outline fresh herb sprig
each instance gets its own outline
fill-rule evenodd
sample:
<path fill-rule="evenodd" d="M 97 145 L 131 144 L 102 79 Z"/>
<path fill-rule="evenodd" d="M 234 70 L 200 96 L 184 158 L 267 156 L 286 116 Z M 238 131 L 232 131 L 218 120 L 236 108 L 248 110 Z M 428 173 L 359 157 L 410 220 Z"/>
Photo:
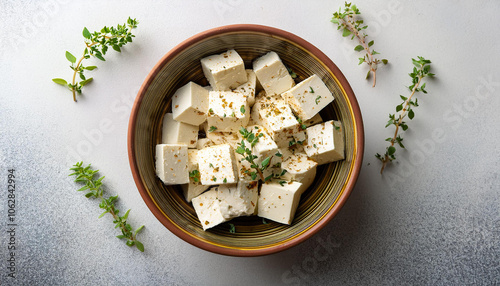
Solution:
<path fill-rule="evenodd" d="M 86 191 L 85 197 L 89 198 L 93 197 L 101 200 L 100 207 L 105 210 L 99 217 L 100 218 L 104 216 L 107 213 L 111 214 L 114 220 L 115 228 L 121 228 L 121 234 L 116 237 L 122 239 L 126 239 L 126 245 L 131 246 L 136 246 L 139 251 L 144 252 L 144 246 L 136 237 L 139 232 L 143 229 L 144 225 L 133 231 L 131 225 L 127 223 L 127 219 L 130 212 L 130 208 L 123 216 L 119 216 L 119 211 L 114 204 L 114 202 L 118 197 L 117 195 L 106 198 L 103 195 L 104 192 L 102 184 L 103 176 L 97 179 L 94 178 L 99 170 L 92 170 L 90 164 L 83 168 L 83 162 L 77 162 L 70 170 L 74 172 L 68 176 L 76 176 L 75 182 L 82 183 L 85 185 L 77 191 Z"/>
<path fill-rule="evenodd" d="M 243 156 L 243 160 L 249 161 L 251 167 L 254 171 L 247 170 L 252 179 L 252 180 L 256 180 L 258 175 L 263 182 L 265 182 L 272 178 L 273 174 L 267 177 L 264 177 L 263 171 L 269 167 L 270 161 L 272 157 L 267 157 L 259 163 L 254 162 L 259 157 L 253 154 L 252 151 L 253 147 L 257 144 L 259 140 L 264 134 L 260 133 L 255 134 L 251 131 L 248 131 L 245 127 L 241 127 L 239 131 L 243 138 L 236 149 L 235 152 Z M 245 143 L 246 140 L 250 145 L 249 148 Z"/>
<path fill-rule="evenodd" d="M 387 64 L 389 60 L 385 59 L 379 60 L 373 56 L 379 53 L 372 49 L 369 48 L 374 45 L 374 41 L 367 42 L 367 35 L 362 31 L 368 28 L 361 19 L 355 19 L 355 15 L 359 15 L 361 14 L 358 8 L 350 3 L 345 2 L 344 10 L 342 13 L 342 7 L 339 8 L 339 11 L 334 13 L 331 22 L 338 25 L 338 30 L 342 29 L 342 36 L 345 37 L 351 36 L 351 39 L 357 38 L 360 44 L 353 49 L 358 52 L 365 50 L 366 54 L 363 57 L 359 58 L 359 65 L 365 63 L 370 67 L 366 77 L 368 79 L 373 72 L 373 88 L 376 84 L 376 72 L 379 63 Z"/>
<path fill-rule="evenodd" d="M 91 71 L 97 68 L 96 66 L 85 66 L 81 63 L 84 59 L 88 59 L 92 56 L 101 60 L 105 61 L 104 57 L 109 47 L 120 53 L 121 51 L 121 47 L 130 42 L 132 42 L 132 38 L 135 37 L 132 33 L 132 29 L 136 28 L 139 22 L 135 19 L 129 17 L 126 24 L 120 25 L 119 23 L 116 27 L 103 27 L 100 31 L 96 31 L 92 33 L 85 27 L 82 32 L 86 46 L 82 56 L 79 60 L 72 54 L 66 50 L 66 59 L 71 63 L 70 67 L 73 71 L 72 81 L 68 82 L 61 78 L 52 78 L 53 82 L 67 87 L 72 92 L 74 101 L 76 102 L 76 93 L 81 94 L 82 88 L 93 80 L 93 77 L 87 78 L 84 74 L 85 70 Z M 76 75 L 78 74 L 81 81 L 77 81 Z"/>
<path fill-rule="evenodd" d="M 390 146 L 387 147 L 384 155 L 376 154 L 376 157 L 382 162 L 381 173 L 382 174 L 386 165 L 390 162 L 396 159 L 395 155 L 396 149 L 395 144 L 402 148 L 406 147 L 402 144 L 403 138 L 397 133 L 401 130 L 405 131 L 408 129 L 408 125 L 402 120 L 407 116 L 411 121 L 415 115 L 413 108 L 418 106 L 418 102 L 416 98 L 412 101 L 412 97 L 418 92 L 427 93 L 426 89 L 426 83 L 422 83 L 422 80 L 426 77 L 435 75 L 430 72 L 430 67 L 431 61 L 419 56 L 418 59 L 412 59 L 414 67 L 412 72 L 408 75 L 412 78 L 412 83 L 408 88 L 411 93 L 409 97 L 406 97 L 400 94 L 400 97 L 404 102 L 396 106 L 396 113 L 392 114 L 389 114 L 389 119 L 385 127 L 393 125 L 395 126 L 395 131 L 394 136 L 386 139 L 386 141 L 390 142 Z"/>

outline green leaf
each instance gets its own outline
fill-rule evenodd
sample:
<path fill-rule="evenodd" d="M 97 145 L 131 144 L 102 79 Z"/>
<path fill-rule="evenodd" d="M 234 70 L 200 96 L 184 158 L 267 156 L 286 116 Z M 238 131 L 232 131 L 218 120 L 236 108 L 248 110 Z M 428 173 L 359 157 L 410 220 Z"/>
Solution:
<path fill-rule="evenodd" d="M 119 46 L 117 45 L 112 45 L 112 47 L 115 51 L 120 52 L 121 52 L 121 50 Z"/>
<path fill-rule="evenodd" d="M 72 63 L 76 63 L 76 57 L 71 54 L 70 52 L 66 51 L 66 54 L 65 54 L 68 61 L 70 61 Z"/>
<path fill-rule="evenodd" d="M 333 17 L 331 20 L 331 22 L 335 24 L 339 24 L 339 20 L 337 18 Z"/>
<path fill-rule="evenodd" d="M 262 166 L 262 168 L 263 170 L 268 167 L 268 166 L 270 162 L 271 157 L 268 157 L 264 159 L 261 164 Z"/>
<path fill-rule="evenodd" d="M 91 34 L 85 26 L 82 33 L 83 35 L 86 39 L 90 39 L 91 38 Z"/>
<path fill-rule="evenodd" d="M 130 209 L 128 209 L 124 216 L 121 218 L 125 220 L 127 219 L 130 212 Z"/>
<path fill-rule="evenodd" d="M 99 53 L 95 53 L 94 56 L 102 61 L 106 61 L 105 60 L 102 56 L 103 55 Z"/>
<path fill-rule="evenodd" d="M 126 236 L 122 234 L 122 235 L 115 236 L 118 237 L 116 238 L 122 239 L 126 237 Z"/>
<path fill-rule="evenodd" d="M 389 62 L 388 61 L 387 59 L 383 59 L 381 60 L 384 65 L 385 65 Z"/>
<path fill-rule="evenodd" d="M 363 46 L 362 45 L 358 45 L 353 49 L 358 52 L 364 50 Z"/>
<path fill-rule="evenodd" d="M 53 78 L 52 81 L 58 84 L 63 85 L 67 85 L 67 81 L 61 78 Z"/>
<path fill-rule="evenodd" d="M 85 80 L 84 80 L 81 82 L 80 83 L 81 86 L 84 86 L 94 80 L 92 79 L 94 78 L 89 78 Z"/>
<path fill-rule="evenodd" d="M 411 108 L 408 113 L 408 117 L 411 119 L 415 118 L 414 117 L 414 112 Z"/>
<path fill-rule="evenodd" d="M 368 47 L 371 47 L 374 43 L 373 39 L 372 42 L 371 40 L 368 44 Z"/>
<path fill-rule="evenodd" d="M 136 240 L 135 243 L 136 246 L 139 251 L 144 252 L 144 245 L 140 242 Z"/>
<path fill-rule="evenodd" d="M 134 235 L 135 235 L 141 231 L 144 227 L 144 225 L 141 226 L 137 229 L 135 230 Z"/>
<path fill-rule="evenodd" d="M 401 104 L 399 105 L 397 105 L 396 108 L 396 112 L 398 112 L 402 110 L 403 109 L 403 105 Z"/>
<path fill-rule="evenodd" d="M 352 34 L 351 31 L 347 30 L 349 29 L 344 28 L 342 34 L 343 37 L 346 37 Z"/>
<path fill-rule="evenodd" d="M 241 113 L 244 114 L 245 114 L 245 110 L 246 112 L 245 107 L 243 104 L 240 108 Z"/>
<path fill-rule="evenodd" d="M 388 155 L 393 155 L 395 153 L 396 149 L 394 146 L 389 146 L 391 147 L 388 147 L 387 151 Z"/>
<path fill-rule="evenodd" d="M 91 71 L 97 68 L 97 66 L 86 66 L 88 67 L 84 67 L 84 69 Z"/>

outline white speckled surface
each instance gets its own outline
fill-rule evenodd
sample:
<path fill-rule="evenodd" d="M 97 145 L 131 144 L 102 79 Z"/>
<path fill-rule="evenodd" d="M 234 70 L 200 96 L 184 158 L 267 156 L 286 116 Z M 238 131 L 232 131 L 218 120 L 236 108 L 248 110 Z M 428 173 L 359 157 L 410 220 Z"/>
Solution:
<path fill-rule="evenodd" d="M 402 1 L 355 1 L 371 28 L 368 32 L 375 41 L 374 48 L 390 60 L 390 65 L 379 69 L 376 89 L 363 79 L 366 69 L 358 65 L 353 42 L 341 37 L 329 20 L 342 1 L 254 1 L 228 0 L 206 1 L 74 1 L 61 0 L 20 1 L 4 0 L 0 3 L 0 223 L 0 285 L 7 285 L 331 285 L 460 285 L 464 284 L 491 285 L 500 284 L 500 162 L 499 133 L 500 76 L 498 72 L 500 41 L 498 37 L 500 1 L 421 1 L 417 3 Z M 209 253 L 184 242 L 165 229 L 149 211 L 136 189 L 128 164 L 126 140 L 130 108 L 138 89 L 151 68 L 168 50 L 194 34 L 213 27 L 235 23 L 255 23 L 273 26 L 292 32 L 316 45 L 338 65 L 352 85 L 363 113 L 366 133 L 365 158 L 357 186 L 342 211 L 330 224 L 307 242 L 279 254 L 255 258 L 234 258 Z M 105 63 L 92 60 L 99 68 L 91 73 L 96 81 L 84 88 L 84 95 L 75 105 L 69 92 L 50 81 L 54 77 L 70 78 L 64 53 L 67 49 L 77 55 L 82 51 L 82 27 L 93 30 L 123 22 L 129 15 L 140 20 L 134 43 L 127 45 L 121 54 L 110 52 Z M 383 128 L 388 113 L 392 111 L 409 82 L 410 58 L 418 55 L 431 59 L 437 78 L 427 84 L 428 96 L 418 95 L 420 105 L 405 137 L 407 152 L 399 152 L 400 163 L 388 168 L 384 176 L 379 175 L 379 164 L 373 155 L 386 147 L 384 140 L 392 132 Z M 97 219 L 100 213 L 98 206 L 78 193 L 66 171 L 78 158 L 92 163 L 105 174 L 108 194 L 119 194 L 120 209 L 131 208 L 130 220 L 133 225 L 146 224 L 140 237 L 146 248 L 144 255 L 116 240 L 110 218 Z M 7 171 L 16 168 L 16 245 L 17 279 L 7 278 Z M 109 124 L 111 130 L 98 131 L 101 124 Z"/>

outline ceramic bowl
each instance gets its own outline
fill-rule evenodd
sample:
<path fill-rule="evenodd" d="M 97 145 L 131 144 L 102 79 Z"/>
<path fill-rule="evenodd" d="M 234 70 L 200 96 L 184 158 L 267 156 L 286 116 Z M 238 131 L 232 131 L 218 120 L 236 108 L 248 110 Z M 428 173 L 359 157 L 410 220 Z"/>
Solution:
<path fill-rule="evenodd" d="M 270 254 L 287 249 L 304 241 L 324 227 L 339 211 L 346 201 L 354 186 L 361 168 L 364 146 L 364 136 L 362 118 L 356 98 L 349 84 L 337 66 L 322 52 L 310 43 L 291 33 L 276 28 L 260 25 L 240 24 L 215 28 L 195 35 L 176 46 L 161 59 L 148 75 L 137 96 L 130 116 L 128 139 L 128 151 L 131 170 L 138 189 L 147 206 L 162 224 L 180 238 L 200 248 L 220 254 L 236 256 L 254 256 Z M 166 186 L 155 176 L 155 145 L 161 143 L 161 128 L 163 115 L 171 110 L 171 97 L 178 88 L 192 81 L 204 86 L 208 84 L 203 75 L 200 59 L 207 56 L 224 52 L 234 48 L 244 60 L 247 68 L 251 68 L 252 60 L 270 51 L 276 51 L 284 62 L 298 75 L 297 82 L 313 74 L 320 75 L 336 99 L 320 113 L 324 120 L 334 119 L 342 121 L 345 132 L 346 159 L 318 167 L 315 183 L 302 195 L 294 220 L 291 225 L 284 225 L 257 217 L 243 217 L 234 219 L 230 222 L 236 227 L 232 233 L 227 222 L 204 232 L 192 206 L 186 202 L 179 186 Z"/>

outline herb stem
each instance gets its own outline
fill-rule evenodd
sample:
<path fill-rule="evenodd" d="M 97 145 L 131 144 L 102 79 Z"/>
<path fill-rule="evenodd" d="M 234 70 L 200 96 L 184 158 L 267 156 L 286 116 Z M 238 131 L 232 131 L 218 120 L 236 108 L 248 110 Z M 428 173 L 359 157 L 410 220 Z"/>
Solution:
<path fill-rule="evenodd" d="M 88 198 L 92 197 L 101 200 L 99 207 L 106 211 L 99 216 L 101 217 L 108 212 L 114 218 L 115 228 L 120 228 L 122 234 L 116 237 L 123 239 L 127 239 L 126 244 L 129 246 L 136 246 L 142 253 L 144 250 L 144 246 L 136 237 L 137 233 L 144 227 L 142 226 L 133 232 L 131 225 L 127 223 L 128 215 L 130 210 L 127 211 L 124 216 L 118 216 L 119 211 L 115 206 L 114 202 L 119 196 L 113 196 L 106 199 L 103 195 L 102 181 L 104 176 L 95 181 L 94 177 L 99 170 L 92 170 L 89 165 L 86 167 L 82 167 L 84 162 L 77 162 L 70 170 L 75 171 L 69 176 L 76 176 L 75 182 L 84 183 L 84 186 L 77 191 L 87 191 L 85 196 Z"/>
<path fill-rule="evenodd" d="M 403 119 L 406 115 L 408 110 L 408 106 L 411 100 L 411 99 L 418 89 L 423 78 L 423 76 L 418 76 L 418 81 L 415 85 L 412 90 L 412 92 L 406 101 L 403 110 L 402 108 L 402 112 L 399 116 L 399 118 L 396 124 L 396 126 L 395 133 L 391 141 L 390 140 L 391 144 L 390 146 L 394 146 L 395 144 L 399 129 Z M 390 160 L 389 155 L 385 154 L 384 158 L 382 161 L 382 165 L 380 173 L 382 174 L 386 165 Z"/>
<path fill-rule="evenodd" d="M 83 55 L 81 58 L 80 58 L 75 67 L 73 76 L 72 81 L 73 86 L 75 85 L 76 75 L 80 67 L 81 63 L 85 58 L 85 51 Z M 77 102 L 76 97 L 76 91 L 73 87 L 72 91 L 73 97 L 74 102 Z"/>
<path fill-rule="evenodd" d="M 366 52 L 367 52 L 369 62 L 368 60 L 367 64 L 368 64 L 370 69 L 373 73 L 373 83 L 372 87 L 375 87 L 376 83 L 376 74 L 377 66 L 374 59 L 369 47 L 366 43 L 365 38 L 365 36 L 360 34 L 360 32 L 353 26 L 354 19 L 352 15 L 347 15 L 347 21 L 343 19 L 339 19 L 342 23 L 342 25 L 352 32 L 356 36 Z"/>

